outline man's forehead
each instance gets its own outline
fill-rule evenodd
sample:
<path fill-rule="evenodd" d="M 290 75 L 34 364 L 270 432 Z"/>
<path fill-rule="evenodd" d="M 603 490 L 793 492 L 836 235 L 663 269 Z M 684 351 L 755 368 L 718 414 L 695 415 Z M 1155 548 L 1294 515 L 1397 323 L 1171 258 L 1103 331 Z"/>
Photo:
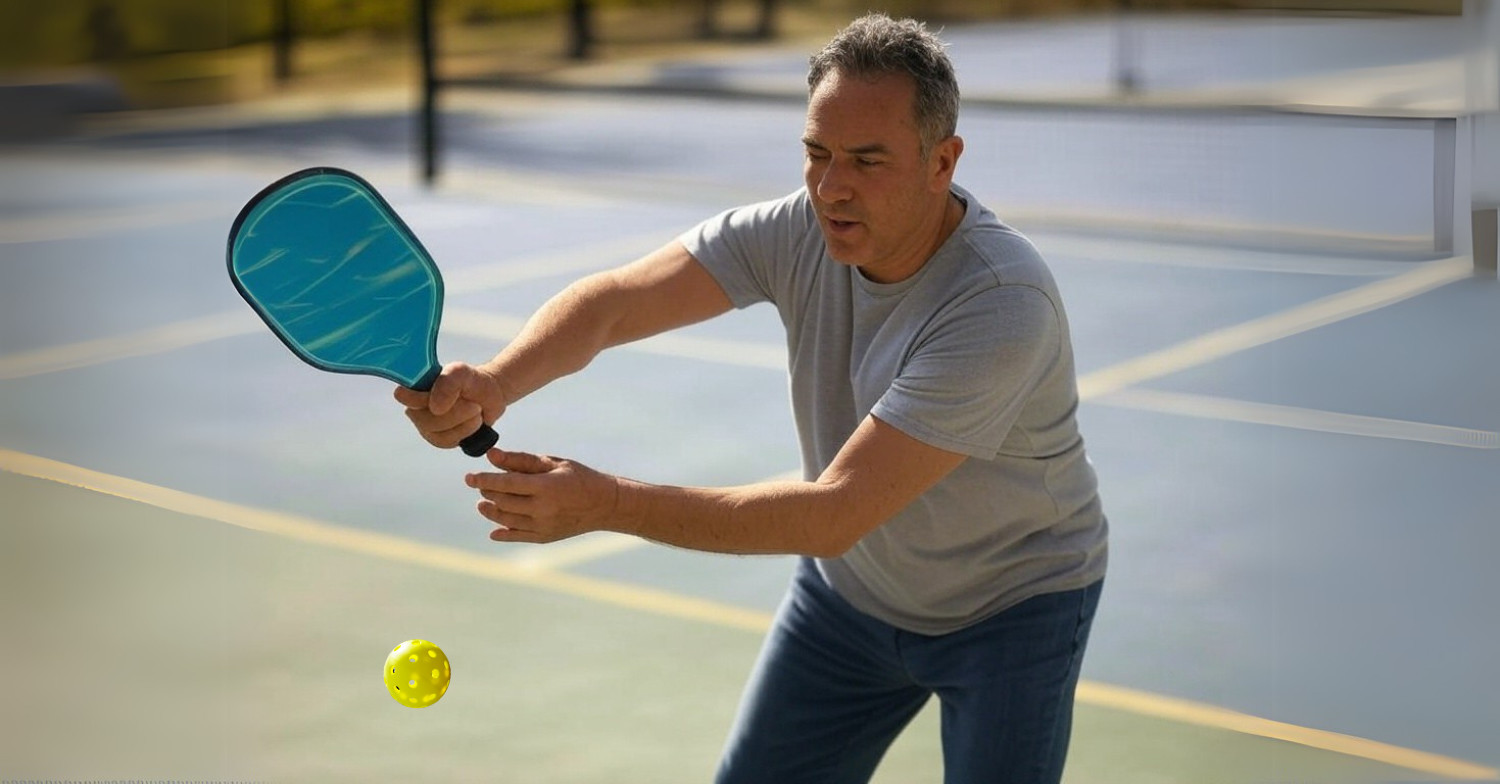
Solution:
<path fill-rule="evenodd" d="M 835 70 L 820 83 L 809 98 L 804 130 L 804 141 L 816 142 L 822 146 L 845 148 L 901 145 L 918 136 L 914 112 L 915 82 L 906 74 L 881 74 L 874 77 L 849 76 Z"/>
<path fill-rule="evenodd" d="M 834 102 L 874 103 L 899 104 L 909 108 L 915 103 L 916 81 L 908 75 L 899 73 L 881 73 L 867 76 L 861 75 L 848 75 L 839 71 L 831 71 L 810 94 L 808 105 L 810 114 L 818 107 Z"/>

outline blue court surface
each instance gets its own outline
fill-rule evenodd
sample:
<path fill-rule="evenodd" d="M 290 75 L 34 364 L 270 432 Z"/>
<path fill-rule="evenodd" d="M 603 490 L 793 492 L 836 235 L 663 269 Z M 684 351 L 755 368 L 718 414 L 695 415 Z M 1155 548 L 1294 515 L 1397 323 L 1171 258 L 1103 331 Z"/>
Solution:
<path fill-rule="evenodd" d="M 802 109 L 793 102 L 580 93 L 466 91 L 448 97 L 444 180 L 427 190 L 413 176 L 409 104 L 239 107 L 157 118 L 45 145 L 0 147 L 0 542 L 7 651 L 0 779 L 189 779 L 307 781 L 705 782 L 792 560 L 702 555 L 599 534 L 544 547 L 494 545 L 461 478 L 478 463 L 418 440 L 384 380 L 317 373 L 291 356 L 236 295 L 225 274 L 225 238 L 238 208 L 268 182 L 306 165 L 347 167 L 374 183 L 424 241 L 448 279 L 439 357 L 480 362 L 502 345 L 534 308 L 577 276 L 631 260 L 721 209 L 798 188 Z M 1054 267 L 1071 318 L 1084 401 L 1080 416 L 1112 526 L 1111 570 L 1081 684 L 1068 783 L 1407 782 L 1500 779 L 1500 625 L 1491 601 L 1500 594 L 1500 285 L 1432 247 L 1431 129 L 1226 114 L 1113 113 L 978 105 L 964 109 L 959 181 L 1032 236 Z M 569 457 L 604 470 L 655 483 L 715 485 L 782 476 L 798 469 L 778 321 L 761 306 L 613 352 L 517 405 L 498 424 L 502 446 Z M 417 712 L 392 703 L 375 672 L 392 646 L 412 637 L 437 641 L 454 664 L 453 686 L 440 704 Z M 936 712 L 929 708 L 891 750 L 878 782 L 940 781 Z"/>

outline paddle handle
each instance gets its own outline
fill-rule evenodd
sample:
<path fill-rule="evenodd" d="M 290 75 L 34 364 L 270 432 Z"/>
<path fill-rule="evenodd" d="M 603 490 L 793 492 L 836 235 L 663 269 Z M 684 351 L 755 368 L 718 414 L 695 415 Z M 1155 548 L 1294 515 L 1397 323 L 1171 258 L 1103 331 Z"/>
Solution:
<path fill-rule="evenodd" d="M 498 434 L 490 425 L 482 423 L 479 428 L 461 441 L 459 446 L 466 455 L 473 457 L 481 457 L 498 442 Z M 441 367 L 434 363 L 429 368 L 425 374 L 410 388 L 422 392 L 429 391 L 441 372 Z"/>
<path fill-rule="evenodd" d="M 489 449 L 497 443 L 498 435 L 492 427 L 486 424 L 482 424 L 477 430 L 460 442 L 460 447 L 465 454 L 472 457 L 479 457 L 485 455 Z"/>

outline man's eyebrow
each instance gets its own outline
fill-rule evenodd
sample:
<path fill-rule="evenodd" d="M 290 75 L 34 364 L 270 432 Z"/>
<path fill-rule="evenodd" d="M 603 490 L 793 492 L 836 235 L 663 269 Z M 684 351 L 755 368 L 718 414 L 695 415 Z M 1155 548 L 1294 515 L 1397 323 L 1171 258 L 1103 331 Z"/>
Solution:
<path fill-rule="evenodd" d="M 859 156 L 866 155 L 889 155 L 889 147 L 881 143 L 872 143 L 842 150 L 847 154 Z M 823 150 L 829 149 L 824 145 L 811 137 L 805 137 L 800 141 L 807 147 Z"/>

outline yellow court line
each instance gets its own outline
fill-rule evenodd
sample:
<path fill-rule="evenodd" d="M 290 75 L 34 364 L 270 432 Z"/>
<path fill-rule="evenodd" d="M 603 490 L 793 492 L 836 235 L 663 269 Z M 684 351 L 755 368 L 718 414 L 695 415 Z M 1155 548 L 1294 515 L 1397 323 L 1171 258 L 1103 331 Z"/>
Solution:
<path fill-rule="evenodd" d="M 762 632 L 771 622 L 768 614 L 648 588 L 527 567 L 505 559 L 334 524 L 310 518 L 217 500 L 100 472 L 36 456 L 0 449 L 0 470 L 72 486 L 150 505 L 158 508 L 321 546 L 498 581 L 533 586 L 629 608 Z"/>
<path fill-rule="evenodd" d="M 1500 449 L 1500 433 L 1490 431 L 1270 404 L 1213 396 L 1132 388 L 1109 394 L 1094 401 L 1102 405 L 1209 419 L 1233 421 L 1339 434 L 1420 442 L 1475 449 Z"/>
<path fill-rule="evenodd" d="M 1468 781 L 1488 781 L 1500 779 L 1500 769 L 1453 758 L 1356 737 L 1267 719 L 1219 707 L 1096 682 L 1083 681 L 1078 685 L 1077 698 L 1080 702 L 1193 725 L 1217 728 L 1291 743 L 1366 759 L 1406 769 Z"/>
<path fill-rule="evenodd" d="M 563 569 L 643 547 L 647 543 L 641 538 L 613 532 L 596 532 L 563 542 L 552 544 L 546 547 L 534 547 L 523 549 L 517 555 L 506 557 L 507 561 L 525 569 L 551 571 Z"/>
<path fill-rule="evenodd" d="M 328 523 L 310 518 L 221 501 L 10 450 L 0 449 L 0 470 L 86 489 L 180 513 L 335 549 L 497 581 L 535 587 L 616 606 L 764 634 L 773 620 L 769 614 L 658 590 L 513 563 L 499 558 Z M 1500 780 L 1500 770 L 1471 762 L 1354 737 L 1269 720 L 1213 706 L 1085 680 L 1078 687 L 1079 702 L 1157 718 L 1289 742 L 1436 775 L 1468 780 Z"/>

